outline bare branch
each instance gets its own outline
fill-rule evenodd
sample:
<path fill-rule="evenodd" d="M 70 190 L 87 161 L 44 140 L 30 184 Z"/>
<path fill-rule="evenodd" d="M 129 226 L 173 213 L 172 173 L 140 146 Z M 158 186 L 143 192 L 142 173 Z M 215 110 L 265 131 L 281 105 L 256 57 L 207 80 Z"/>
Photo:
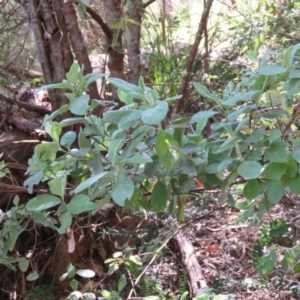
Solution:
<path fill-rule="evenodd" d="M 175 103 L 173 108 L 172 115 L 172 116 L 179 112 L 179 111 L 186 99 L 188 85 L 192 69 L 198 49 L 202 36 L 205 31 L 206 26 L 208 19 L 213 0 L 208 0 L 204 2 L 204 7 L 198 29 L 195 39 L 194 43 L 192 46 L 186 66 L 186 72 L 184 77 L 183 78 L 182 83 L 180 89 L 180 93 L 183 97 Z"/>
<path fill-rule="evenodd" d="M 103 20 L 100 15 L 95 12 L 92 8 L 88 7 L 87 6 L 87 11 L 94 21 L 96 21 L 100 26 L 106 36 L 109 40 L 112 39 L 113 35 L 113 33 L 109 27 Z"/>

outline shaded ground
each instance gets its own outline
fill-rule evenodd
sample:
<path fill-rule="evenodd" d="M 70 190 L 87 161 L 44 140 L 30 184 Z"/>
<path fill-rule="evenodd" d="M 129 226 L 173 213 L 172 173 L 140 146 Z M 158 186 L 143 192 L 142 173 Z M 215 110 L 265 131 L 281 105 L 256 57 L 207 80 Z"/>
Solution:
<path fill-rule="evenodd" d="M 96 275 L 91 281 L 75 276 L 80 282 L 78 290 L 85 292 L 94 292 L 99 295 L 102 290 L 116 290 L 118 281 L 122 273 L 130 274 L 127 286 L 122 295 L 122 299 L 127 299 L 128 294 L 131 290 L 130 280 L 134 281 L 143 270 L 146 274 L 136 287 L 131 295 L 132 299 L 142 299 L 142 296 L 160 295 L 161 299 L 173 299 L 175 295 L 181 294 L 189 289 L 188 273 L 179 250 L 180 246 L 170 237 L 178 225 L 176 220 L 167 215 L 147 215 L 148 221 L 142 225 L 142 216 L 131 216 L 113 208 L 109 208 L 102 216 L 90 220 L 92 225 L 87 229 L 81 229 L 85 239 L 83 243 L 77 242 L 76 254 L 83 252 L 73 262 L 77 269 L 90 269 L 95 271 Z M 204 280 L 211 289 L 217 294 L 236 294 L 238 299 L 300 299 L 300 294 L 292 294 L 290 287 L 300 285 L 298 275 L 289 276 L 281 272 L 279 267 L 265 282 L 259 278 L 258 271 L 253 265 L 255 258 L 254 246 L 258 243 L 260 230 L 270 221 L 281 220 L 294 224 L 287 233 L 264 247 L 265 251 L 273 242 L 283 249 L 295 245 L 299 239 L 298 229 L 300 224 L 298 209 L 300 205 L 297 201 L 286 198 L 280 204 L 276 205 L 266 217 L 265 223 L 257 227 L 250 227 L 246 224 L 235 225 L 235 220 L 239 213 L 236 209 L 225 206 L 216 208 L 215 203 L 211 202 L 203 206 L 203 201 L 199 200 L 188 202 L 186 212 L 187 219 L 181 232 L 192 244 L 194 248 L 194 252 L 201 267 Z M 63 299 L 71 290 L 68 282 L 60 283 L 54 272 L 63 272 L 72 259 L 71 255 L 67 259 L 67 246 L 68 240 L 65 236 L 59 238 L 51 231 L 39 231 L 39 235 L 34 236 L 33 232 L 24 233 L 17 247 L 29 250 L 31 246 L 35 245 L 32 264 L 39 267 L 40 279 L 35 282 L 26 282 L 24 274 L 1 268 L 1 299 Z M 111 276 L 107 276 L 108 267 L 103 261 L 108 258 L 116 251 L 121 251 L 128 254 L 133 253 L 146 260 L 148 252 L 148 259 L 142 268 L 137 268 L 129 272 L 123 267 Z M 164 241 L 169 241 L 161 250 L 153 263 L 149 263 L 155 251 Z M 80 220 L 76 220 L 78 228 L 83 225 Z M 277 285 L 281 282 L 281 288 Z"/>

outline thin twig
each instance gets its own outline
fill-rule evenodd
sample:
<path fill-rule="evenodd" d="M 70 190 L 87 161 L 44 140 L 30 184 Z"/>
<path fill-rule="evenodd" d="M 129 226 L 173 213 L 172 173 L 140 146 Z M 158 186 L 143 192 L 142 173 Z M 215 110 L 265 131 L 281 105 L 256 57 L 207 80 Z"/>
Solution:
<path fill-rule="evenodd" d="M 129 300 L 130 299 L 133 292 L 134 292 L 135 288 L 141 279 L 142 277 L 146 272 L 152 264 L 156 258 L 159 253 L 167 244 L 181 229 L 182 228 L 178 229 L 155 251 L 155 253 L 152 258 L 148 264 L 137 278 L 127 298 L 127 300 Z"/>

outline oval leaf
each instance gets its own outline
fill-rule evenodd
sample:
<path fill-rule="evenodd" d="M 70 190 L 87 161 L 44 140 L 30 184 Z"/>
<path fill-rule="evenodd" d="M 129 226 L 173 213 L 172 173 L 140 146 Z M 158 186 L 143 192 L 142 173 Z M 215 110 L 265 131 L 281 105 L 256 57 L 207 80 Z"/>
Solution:
<path fill-rule="evenodd" d="M 292 192 L 297 195 L 300 195 L 300 176 L 298 175 L 297 177 L 293 178 L 289 181 L 289 186 Z"/>
<path fill-rule="evenodd" d="M 80 269 L 79 271 L 78 269 L 76 273 L 80 276 L 84 278 L 91 278 L 95 276 L 95 272 L 93 270 L 85 269 Z"/>
<path fill-rule="evenodd" d="M 28 268 L 29 264 L 29 261 L 25 258 L 23 257 L 19 260 L 18 265 L 19 267 L 22 272 L 26 272 Z"/>
<path fill-rule="evenodd" d="M 107 122 L 109 123 L 116 124 L 123 124 L 134 121 L 138 120 L 140 118 L 142 111 L 138 110 L 135 110 L 131 109 L 133 110 L 128 110 L 110 111 L 106 112 L 103 119 Z"/>
<path fill-rule="evenodd" d="M 267 192 L 268 201 L 273 204 L 277 204 L 280 201 L 284 194 L 284 188 L 283 188 L 278 180 L 273 180 L 269 182 Z"/>
<path fill-rule="evenodd" d="M 61 199 L 53 195 L 45 194 L 41 194 L 43 195 L 38 195 L 38 196 L 30 200 L 26 205 L 26 209 L 27 209 L 30 211 L 38 211 L 47 209 L 59 205 L 57 204 L 61 204 Z"/>
<path fill-rule="evenodd" d="M 254 179 L 258 177 L 259 177 L 262 167 L 258 162 L 254 161 L 246 161 L 242 163 L 241 163 L 238 168 L 237 170 L 239 175 L 245 178 L 246 179 Z"/>
<path fill-rule="evenodd" d="M 27 275 L 26 280 L 29 281 L 33 281 L 37 279 L 38 279 L 38 273 L 35 271 Z"/>
<path fill-rule="evenodd" d="M 96 209 L 96 204 L 92 202 L 90 202 L 90 200 L 88 196 L 83 194 L 79 194 L 74 197 L 71 200 L 69 204 L 67 204 L 67 210 L 73 214 L 79 214 L 86 211 L 90 211 Z"/>
<path fill-rule="evenodd" d="M 168 192 L 164 183 L 159 181 L 155 184 L 155 185 L 152 192 L 151 199 L 151 205 L 153 208 L 157 213 L 161 212 L 165 209 L 168 198 Z"/>
<path fill-rule="evenodd" d="M 73 131 L 69 131 L 65 133 L 62 137 L 60 141 L 60 144 L 65 147 L 68 148 L 73 144 L 76 138 L 76 133 Z"/>
<path fill-rule="evenodd" d="M 111 194 L 114 201 L 114 202 L 123 207 L 126 199 L 130 200 L 133 194 L 134 190 L 134 186 L 133 182 L 129 179 L 123 179 L 116 182 L 112 189 L 112 193 Z"/>
<path fill-rule="evenodd" d="M 89 104 L 89 99 L 90 99 L 89 95 L 85 94 L 84 94 L 76 98 L 71 100 L 70 103 L 70 110 L 73 114 L 78 115 L 85 115 L 87 108 L 88 110 Z"/>
<path fill-rule="evenodd" d="M 101 178 L 108 174 L 108 172 L 101 172 L 91 177 L 79 184 L 75 190 L 74 189 L 74 193 L 79 193 L 89 187 L 96 182 Z"/>
<path fill-rule="evenodd" d="M 285 67 L 277 65 L 271 65 L 263 67 L 259 70 L 259 74 L 262 75 L 268 76 L 273 75 L 277 75 L 285 73 L 288 70 Z"/>
<path fill-rule="evenodd" d="M 145 124 L 153 125 L 160 124 L 165 118 L 167 114 L 169 107 L 167 102 L 158 102 L 158 104 L 153 108 L 149 108 L 144 111 L 143 112 L 141 116 L 142 120 Z"/>
<path fill-rule="evenodd" d="M 254 179 L 252 179 L 248 181 L 244 187 L 243 191 L 243 195 L 248 199 L 251 200 L 257 197 L 259 193 L 259 184 L 258 180 Z"/>
<path fill-rule="evenodd" d="M 287 165 L 283 163 L 271 163 L 269 164 L 268 164 L 262 173 L 262 176 L 267 179 L 274 179 L 279 177 L 285 173 L 287 169 Z"/>
<path fill-rule="evenodd" d="M 265 153 L 266 158 L 271 162 L 283 163 L 287 161 L 288 159 L 288 154 L 285 147 L 278 145 L 271 145 L 271 147 L 266 150 Z"/>

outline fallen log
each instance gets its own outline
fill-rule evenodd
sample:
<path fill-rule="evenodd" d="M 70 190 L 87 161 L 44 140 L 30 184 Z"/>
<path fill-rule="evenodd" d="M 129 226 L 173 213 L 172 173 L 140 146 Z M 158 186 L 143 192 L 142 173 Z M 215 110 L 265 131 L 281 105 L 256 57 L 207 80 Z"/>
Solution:
<path fill-rule="evenodd" d="M 207 284 L 203 276 L 202 271 L 197 258 L 195 254 L 195 250 L 192 244 L 182 232 L 179 232 L 175 237 L 175 241 L 177 242 L 180 252 L 181 252 L 182 260 L 186 266 L 189 277 L 190 287 L 192 295 L 190 296 L 194 297 L 196 296 L 200 289 L 207 288 Z"/>

